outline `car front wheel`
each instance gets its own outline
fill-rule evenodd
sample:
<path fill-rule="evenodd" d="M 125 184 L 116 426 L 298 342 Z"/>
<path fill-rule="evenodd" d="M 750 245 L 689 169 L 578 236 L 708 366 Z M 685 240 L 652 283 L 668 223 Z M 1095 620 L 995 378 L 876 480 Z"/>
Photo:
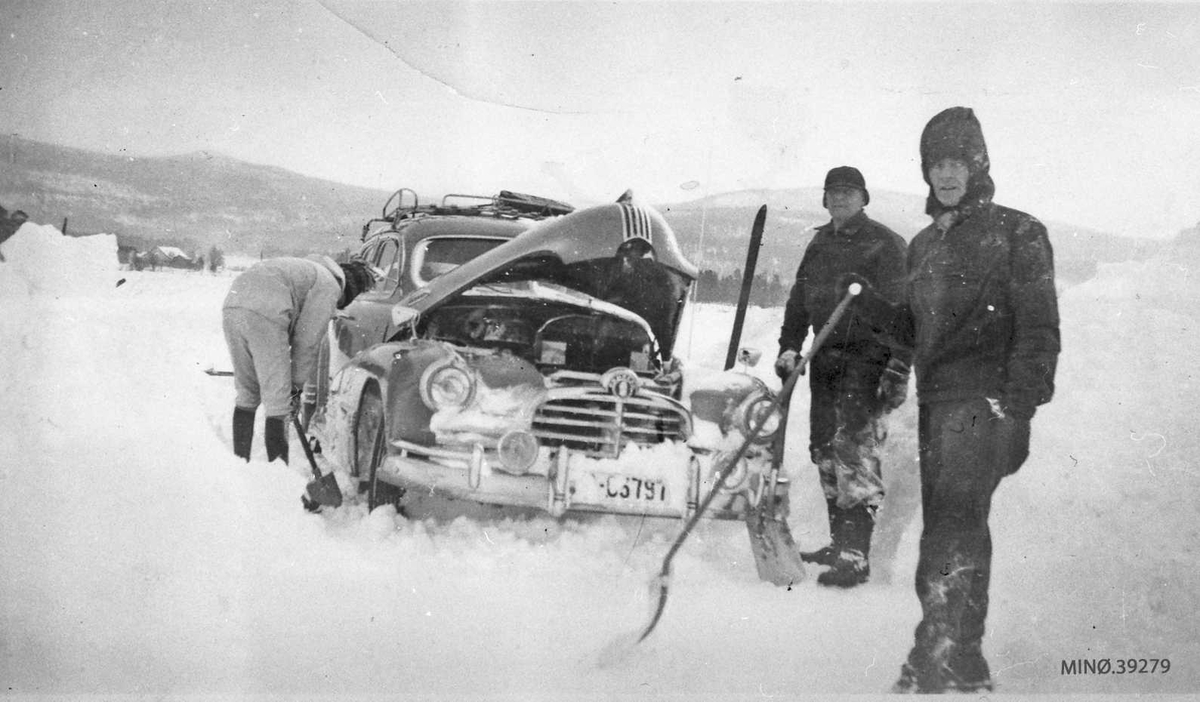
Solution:
<path fill-rule="evenodd" d="M 372 385 L 365 389 L 359 407 L 355 429 L 355 457 L 352 474 L 360 481 L 360 489 L 366 487 L 369 510 L 374 510 L 378 505 L 393 504 L 399 509 L 399 499 L 402 493 L 400 489 L 378 479 L 378 470 L 386 454 L 386 428 L 383 403 L 378 386 Z"/>

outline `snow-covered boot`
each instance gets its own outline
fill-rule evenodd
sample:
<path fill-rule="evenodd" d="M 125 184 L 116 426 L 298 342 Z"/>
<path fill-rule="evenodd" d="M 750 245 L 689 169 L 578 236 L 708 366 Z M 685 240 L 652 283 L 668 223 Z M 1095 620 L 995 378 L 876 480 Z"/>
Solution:
<path fill-rule="evenodd" d="M 953 680 L 953 675 L 943 661 L 941 664 L 934 659 L 919 655 L 915 650 L 902 666 L 899 677 L 890 690 L 894 694 L 940 694 L 958 692 L 973 692 L 986 690 L 990 691 L 990 677 L 988 681 L 989 687 L 968 688 L 956 685 Z"/>
<path fill-rule="evenodd" d="M 836 556 L 829 570 L 822 573 L 817 578 L 818 584 L 839 587 L 852 587 L 866 582 L 869 578 L 869 551 L 874 522 L 872 508 L 862 505 L 842 510 L 842 518 L 838 529 L 834 531 L 834 542 L 838 549 Z"/>
<path fill-rule="evenodd" d="M 890 691 L 894 694 L 916 694 L 922 691 L 919 684 L 919 677 L 917 671 L 907 662 L 902 665 L 900 674 L 898 679 L 893 685 Z"/>
<path fill-rule="evenodd" d="M 833 564 L 836 559 L 837 551 L 833 545 L 829 544 L 814 551 L 808 551 L 800 552 L 801 560 L 805 562 L 828 566 Z"/>
<path fill-rule="evenodd" d="M 955 691 L 948 683 L 948 671 L 944 661 L 940 662 L 936 657 L 928 655 L 923 649 L 914 648 L 901 668 L 900 676 L 891 689 L 892 694 L 941 694 Z"/>
<path fill-rule="evenodd" d="M 835 562 L 838 551 L 837 541 L 840 527 L 843 517 L 843 510 L 837 506 L 836 499 L 827 498 L 828 519 L 830 528 L 831 543 L 814 551 L 799 552 L 802 561 L 820 565 L 831 566 Z"/>
<path fill-rule="evenodd" d="M 949 665 L 948 686 L 955 690 L 962 692 L 994 691 L 988 664 L 982 654 L 980 643 L 959 646 L 951 657 Z"/>
<path fill-rule="evenodd" d="M 269 462 L 281 457 L 284 463 L 288 463 L 288 438 L 286 421 L 288 416 L 280 417 L 267 417 L 265 421 L 265 439 L 268 463 Z"/>
<path fill-rule="evenodd" d="M 839 551 L 833 564 L 829 569 L 818 576 L 817 581 L 819 585 L 848 588 L 864 583 L 869 579 L 870 570 L 866 555 L 856 549 L 844 548 Z"/>
<path fill-rule="evenodd" d="M 233 414 L 232 425 L 233 448 L 235 455 L 249 462 L 253 438 L 256 408 L 235 407 Z"/>

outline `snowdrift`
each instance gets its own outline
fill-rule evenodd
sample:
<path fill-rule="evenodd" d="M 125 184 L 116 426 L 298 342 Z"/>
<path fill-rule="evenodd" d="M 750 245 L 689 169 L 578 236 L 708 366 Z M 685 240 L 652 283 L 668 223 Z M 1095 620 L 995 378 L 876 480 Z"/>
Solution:
<path fill-rule="evenodd" d="M 456 698 L 492 697 L 761 696 L 875 692 L 888 689 L 906 652 L 920 612 L 911 585 L 919 526 L 914 409 L 910 401 L 893 418 L 886 467 L 889 491 L 873 551 L 873 582 L 851 592 L 829 592 L 808 580 L 788 590 L 758 582 L 741 524 L 704 524 L 675 561 L 675 580 L 664 621 L 634 655 L 601 668 L 597 658 L 607 643 L 645 624 L 651 604 L 647 587 L 679 525 L 630 519 L 555 520 L 486 514 L 445 522 L 408 522 L 384 508 L 368 516 L 361 504 L 310 516 L 298 504 L 308 469 L 264 462 L 260 441 L 249 465 L 234 458 L 228 446 L 232 385 L 200 371 L 225 362 L 219 307 L 231 277 L 120 271 L 112 237 L 64 238 L 51 227 L 28 225 L 1 246 L 0 399 L 8 409 L 0 436 L 0 681 L 14 694 L 367 694 Z M 993 516 L 995 561 L 986 652 L 1001 691 L 1034 693 L 1200 692 L 1200 614 L 1195 585 L 1200 502 L 1194 408 L 1200 260 L 1161 260 L 1103 267 L 1096 278 L 1062 293 L 1063 343 L 1057 395 L 1035 418 L 1032 459 L 997 492 Z M 794 476 L 792 529 L 805 547 L 822 544 L 827 532 L 814 468 L 807 463 L 805 411 L 793 412 L 787 463 Z M 703 306 L 684 325 L 683 352 L 695 366 L 720 366 L 733 314 L 727 307 Z M 1063 659 L 1170 658 L 1171 671 L 1137 675 L 1063 675 Z M 767 351 L 760 375 L 774 383 L 769 362 L 783 310 L 751 309 L 745 341 Z"/>

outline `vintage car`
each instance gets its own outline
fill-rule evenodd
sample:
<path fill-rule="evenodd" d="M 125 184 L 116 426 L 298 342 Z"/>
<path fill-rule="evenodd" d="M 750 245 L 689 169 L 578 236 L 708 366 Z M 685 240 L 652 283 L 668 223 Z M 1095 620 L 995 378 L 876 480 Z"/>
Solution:
<path fill-rule="evenodd" d="M 774 486 L 770 454 L 780 424 L 771 388 L 745 371 L 690 369 L 673 351 L 697 268 L 684 258 L 673 231 L 659 213 L 624 196 L 616 202 L 546 217 L 508 240 L 422 283 L 390 305 L 388 322 L 359 312 L 357 304 L 331 326 L 327 390 L 321 393 L 310 427 L 327 461 L 359 482 L 371 508 L 387 501 L 403 509 L 406 496 L 432 494 L 484 504 L 531 508 L 555 515 L 589 512 L 687 518 L 713 490 L 717 491 L 703 517 L 739 519 Z M 724 465 L 732 465 L 723 482 L 717 479 Z M 746 442 L 756 424 L 762 425 L 754 441 Z"/>
<path fill-rule="evenodd" d="M 354 255 L 370 264 L 378 277 L 373 289 L 359 296 L 347 309 L 339 311 L 331 324 L 331 341 L 321 348 L 316 376 L 306 387 L 303 418 L 306 423 L 318 405 L 323 403 L 328 388 L 330 356 L 338 356 L 333 365 L 340 367 L 346 360 L 373 345 L 388 340 L 395 332 L 391 311 L 396 302 L 440 275 L 492 248 L 510 240 L 540 220 L 574 211 L 571 205 L 545 198 L 504 190 L 493 196 L 451 194 L 434 203 L 422 205 L 413 189 L 401 188 L 393 193 L 385 203 L 380 216 L 363 224 L 360 250 Z"/>

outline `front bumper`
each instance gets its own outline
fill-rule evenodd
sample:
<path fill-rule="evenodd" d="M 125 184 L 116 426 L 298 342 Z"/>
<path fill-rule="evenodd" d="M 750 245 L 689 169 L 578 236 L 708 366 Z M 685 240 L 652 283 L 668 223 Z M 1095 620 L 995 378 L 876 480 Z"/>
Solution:
<path fill-rule="evenodd" d="M 556 518 L 570 512 L 590 512 L 689 519 L 714 486 L 717 472 L 721 467 L 713 457 L 685 449 L 676 452 L 683 460 L 610 461 L 594 459 L 567 447 L 543 448 L 536 465 L 528 473 L 514 474 L 502 471 L 496 454 L 477 444 L 469 451 L 434 448 L 393 439 L 387 456 L 376 472 L 381 481 L 409 489 L 421 489 L 445 496 L 481 503 L 541 509 Z M 736 469 L 727 484 L 717 488 L 718 493 L 704 516 L 717 519 L 741 519 L 747 507 L 757 503 L 763 482 L 757 472 Z"/>

